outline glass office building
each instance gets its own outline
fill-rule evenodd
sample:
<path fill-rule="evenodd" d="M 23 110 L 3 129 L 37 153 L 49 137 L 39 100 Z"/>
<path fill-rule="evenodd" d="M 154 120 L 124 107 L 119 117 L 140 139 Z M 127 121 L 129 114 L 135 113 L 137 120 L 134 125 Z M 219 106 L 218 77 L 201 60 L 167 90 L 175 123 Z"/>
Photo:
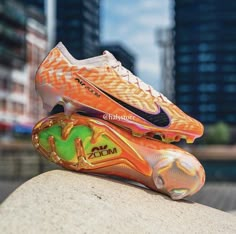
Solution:
<path fill-rule="evenodd" d="M 200 120 L 205 124 L 209 124 L 221 121 L 234 125 L 236 124 L 236 107 L 235 103 L 236 99 L 236 32 L 235 28 L 236 24 L 236 1 L 232 0 L 225 1 L 219 0 L 175 0 L 175 4 L 174 8 L 175 12 L 175 37 L 174 41 L 175 53 L 175 99 L 178 106 L 186 112 Z"/>
<path fill-rule="evenodd" d="M 100 39 L 99 37 L 100 33 L 100 0 L 89 0 L 91 1 L 83 0 L 68 0 L 66 1 L 57 1 L 57 12 L 56 41 L 62 41 L 75 57 L 79 59 L 83 58 L 87 58 L 95 55 L 99 47 Z"/>
<path fill-rule="evenodd" d="M 50 27 L 50 22 L 55 22 L 55 35 L 52 36 L 53 42 L 50 41 L 50 29 L 48 33 L 49 38 L 49 42 L 53 47 L 57 42 L 61 41 L 65 44 L 69 51 L 78 59 L 87 58 L 93 56 L 97 54 L 99 50 L 100 40 L 100 0 L 68 0 L 64 1 L 60 0 L 53 0 L 53 4 L 54 5 L 50 5 L 52 1 L 36 0 L 21 0 L 26 4 L 32 4 L 42 9 L 43 8 L 47 16 L 48 27 Z M 56 19 L 52 19 L 53 15 L 54 10 Z M 50 10 L 51 7 L 56 8 Z"/>
<path fill-rule="evenodd" d="M 0 3 L 0 64 L 9 67 L 19 68 L 23 66 L 25 62 L 25 35 L 26 13 L 24 7 L 16 1 L 12 0 L 6 1 L 8 0 L 2 0 Z"/>

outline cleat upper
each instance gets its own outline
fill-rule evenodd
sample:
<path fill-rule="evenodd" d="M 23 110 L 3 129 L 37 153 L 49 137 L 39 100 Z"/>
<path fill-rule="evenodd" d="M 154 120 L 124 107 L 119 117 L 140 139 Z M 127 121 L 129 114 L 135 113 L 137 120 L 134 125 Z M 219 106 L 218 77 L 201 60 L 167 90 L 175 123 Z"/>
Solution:
<path fill-rule="evenodd" d="M 163 95 L 155 90 L 150 86 L 146 84 L 121 65 L 110 52 L 105 51 L 103 55 L 88 59 L 82 60 L 77 60 L 71 56 L 62 43 L 59 43 L 49 54 L 42 63 L 39 68 L 36 75 L 36 88 L 47 108 L 51 107 L 51 110 L 58 103 L 63 104 L 65 113 L 70 114 L 79 111 L 95 117 L 103 118 L 103 114 L 109 114 L 123 117 L 119 119 L 106 120 L 131 130 L 136 135 L 142 135 L 150 133 L 163 135 L 171 133 L 171 137 L 168 141 L 174 141 L 181 138 L 192 139 L 199 137 L 203 134 L 203 126 L 196 120 L 187 115 L 171 102 Z"/>

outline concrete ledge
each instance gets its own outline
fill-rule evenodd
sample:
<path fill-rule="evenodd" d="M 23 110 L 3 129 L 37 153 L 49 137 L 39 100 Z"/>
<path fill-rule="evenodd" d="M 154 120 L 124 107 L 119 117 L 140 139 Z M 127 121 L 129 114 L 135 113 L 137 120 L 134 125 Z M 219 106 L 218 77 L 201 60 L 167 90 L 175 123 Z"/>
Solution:
<path fill-rule="evenodd" d="M 55 170 L 36 177 L 30 180 L 21 186 L 7 198 L 0 207 L 0 233 L 8 234 L 9 233 L 25 234 L 32 233 L 67 233 L 162 233 L 236 233 L 236 217 L 232 215 L 218 210 L 194 203 L 185 201 L 176 202 L 171 200 L 167 197 L 143 188 L 109 179 L 88 175 L 59 170 Z"/>

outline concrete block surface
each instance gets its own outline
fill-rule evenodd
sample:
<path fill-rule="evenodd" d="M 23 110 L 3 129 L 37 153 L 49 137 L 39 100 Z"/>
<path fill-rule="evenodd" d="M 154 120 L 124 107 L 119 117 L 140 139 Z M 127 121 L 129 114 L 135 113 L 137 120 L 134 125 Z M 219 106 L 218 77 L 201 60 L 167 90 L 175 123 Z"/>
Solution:
<path fill-rule="evenodd" d="M 173 201 L 166 196 L 150 190 L 104 177 L 89 175 L 61 170 L 56 170 L 39 175 L 28 181 L 21 186 L 6 199 L 0 206 L 0 233 L 8 234 L 13 233 L 21 234 L 48 233 L 66 234 L 75 233 L 126 233 L 130 234 L 135 233 L 214 233 L 236 233 L 236 216 L 212 208 L 188 201 Z"/>

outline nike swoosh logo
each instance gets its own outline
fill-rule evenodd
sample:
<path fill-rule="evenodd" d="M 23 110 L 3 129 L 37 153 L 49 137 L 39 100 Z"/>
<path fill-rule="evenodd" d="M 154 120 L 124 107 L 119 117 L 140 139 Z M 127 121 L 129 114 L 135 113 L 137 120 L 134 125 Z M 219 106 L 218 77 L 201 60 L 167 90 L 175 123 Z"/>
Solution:
<path fill-rule="evenodd" d="M 96 86 L 95 87 L 97 88 L 106 95 L 127 109 L 144 119 L 157 126 L 163 127 L 167 127 L 170 123 L 170 121 L 169 117 L 161 107 L 159 113 L 155 114 L 151 114 L 143 111 L 126 103 L 119 99 L 104 91 Z"/>

